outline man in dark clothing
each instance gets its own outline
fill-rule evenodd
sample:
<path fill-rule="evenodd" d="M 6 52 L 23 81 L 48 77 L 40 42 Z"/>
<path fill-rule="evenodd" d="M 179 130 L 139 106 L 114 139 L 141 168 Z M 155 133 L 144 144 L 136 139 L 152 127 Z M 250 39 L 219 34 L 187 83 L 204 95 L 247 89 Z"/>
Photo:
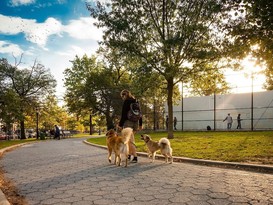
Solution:
<path fill-rule="evenodd" d="M 60 140 L 60 130 L 58 126 L 56 124 L 55 126 L 55 134 L 54 139 L 56 139 Z"/>
<path fill-rule="evenodd" d="M 241 114 L 238 114 L 237 119 L 237 124 L 238 122 L 237 129 L 241 129 L 241 116 L 240 118 Z"/>

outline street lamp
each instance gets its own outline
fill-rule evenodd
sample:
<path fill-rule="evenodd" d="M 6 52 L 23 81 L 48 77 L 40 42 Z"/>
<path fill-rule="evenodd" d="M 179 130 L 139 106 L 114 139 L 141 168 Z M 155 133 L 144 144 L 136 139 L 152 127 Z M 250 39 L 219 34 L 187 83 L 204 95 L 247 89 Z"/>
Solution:
<path fill-rule="evenodd" d="M 39 110 L 40 109 L 36 108 L 36 139 L 39 139 Z"/>
<path fill-rule="evenodd" d="M 89 119 L 90 133 L 91 136 L 92 134 L 92 128 L 93 130 L 92 123 L 92 115 L 90 113 Z"/>

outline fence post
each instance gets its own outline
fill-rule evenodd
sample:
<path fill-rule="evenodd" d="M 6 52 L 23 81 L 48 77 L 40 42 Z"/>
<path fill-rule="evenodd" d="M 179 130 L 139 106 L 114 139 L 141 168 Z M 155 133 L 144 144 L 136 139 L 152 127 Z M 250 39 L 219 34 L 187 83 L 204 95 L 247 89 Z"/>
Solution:
<path fill-rule="evenodd" d="M 181 87 L 181 130 L 184 131 L 183 124 L 184 118 L 183 120 L 184 115 L 182 114 L 184 114 L 183 105 L 183 82 L 182 80 Z"/>

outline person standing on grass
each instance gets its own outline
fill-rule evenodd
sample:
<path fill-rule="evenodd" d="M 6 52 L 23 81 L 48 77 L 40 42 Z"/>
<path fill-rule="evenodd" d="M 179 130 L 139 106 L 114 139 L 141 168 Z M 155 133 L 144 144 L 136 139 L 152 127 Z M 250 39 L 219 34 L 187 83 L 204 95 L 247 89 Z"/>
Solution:
<path fill-rule="evenodd" d="M 131 137 L 129 145 L 129 155 L 128 159 L 130 160 L 131 155 L 135 156 L 134 157 L 132 161 L 133 163 L 137 163 L 138 159 L 137 158 L 136 148 L 134 136 L 136 132 L 142 129 L 142 117 L 137 121 L 132 121 L 128 119 L 128 112 L 129 112 L 131 108 L 130 107 L 132 103 L 136 103 L 137 101 L 130 91 L 126 90 L 122 90 L 120 94 L 124 102 L 123 103 L 122 109 L 121 118 L 119 122 L 118 128 L 121 129 L 128 127 L 132 128 L 133 130 L 134 135 Z"/>
<path fill-rule="evenodd" d="M 176 126 L 177 124 L 177 119 L 178 118 L 174 117 L 174 122 L 173 120 L 174 126 L 174 130 L 177 130 Z"/>
<path fill-rule="evenodd" d="M 223 120 L 224 121 L 222 122 L 227 121 L 227 129 L 230 130 L 232 126 L 233 120 L 231 116 L 230 117 L 230 113 L 228 113 L 227 117 Z"/>
<path fill-rule="evenodd" d="M 168 115 L 166 115 L 166 120 L 165 122 L 166 128 L 167 131 L 168 129 L 169 118 Z"/>
<path fill-rule="evenodd" d="M 238 126 L 237 124 L 237 129 L 242 129 L 241 126 L 241 116 L 240 118 L 241 114 L 238 114 L 237 118 L 237 122 Z"/>

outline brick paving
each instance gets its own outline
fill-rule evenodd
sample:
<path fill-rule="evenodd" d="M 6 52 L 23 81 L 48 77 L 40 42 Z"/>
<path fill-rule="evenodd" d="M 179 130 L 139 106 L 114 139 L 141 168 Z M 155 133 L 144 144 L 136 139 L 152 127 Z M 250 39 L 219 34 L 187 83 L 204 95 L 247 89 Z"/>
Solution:
<path fill-rule="evenodd" d="M 273 175 L 269 174 L 238 170 L 204 166 L 185 163 L 180 163 L 166 164 L 162 161 L 158 160 L 151 164 L 149 159 L 140 156 L 137 164 L 130 163 L 127 168 L 121 167 L 117 167 L 108 163 L 106 150 L 83 143 L 83 139 L 76 139 L 75 138 L 62 140 L 49 140 L 37 143 L 28 144 L 5 153 L 0 163 L 6 172 L 7 177 L 11 179 L 30 205 L 90 205 L 94 204 L 101 205 L 126 205 L 156 205 L 160 204 L 169 205 L 183 204 L 188 205 L 226 205 L 230 204 L 239 205 L 254 205 L 258 204 L 262 205 L 273 204 Z"/>

